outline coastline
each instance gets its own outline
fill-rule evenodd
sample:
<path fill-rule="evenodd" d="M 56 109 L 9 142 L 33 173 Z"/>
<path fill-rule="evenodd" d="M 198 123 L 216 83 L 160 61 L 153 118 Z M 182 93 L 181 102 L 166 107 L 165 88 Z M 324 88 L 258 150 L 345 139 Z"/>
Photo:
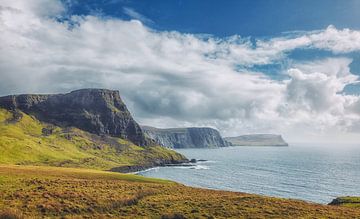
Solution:
<path fill-rule="evenodd" d="M 184 160 L 182 161 L 164 162 L 163 162 L 159 164 L 141 165 L 131 165 L 116 167 L 112 168 L 109 170 L 108 171 L 112 172 L 125 173 L 132 174 L 137 173 L 142 171 L 146 171 L 154 168 L 172 166 L 196 166 L 188 160 Z"/>
<path fill-rule="evenodd" d="M 171 180 L 188 186 L 220 190 L 251 193 L 277 197 L 296 199 L 323 204 L 327 204 L 337 197 L 349 195 L 356 196 L 360 195 L 356 186 L 350 181 L 346 180 L 346 174 L 342 174 L 341 170 L 351 168 L 347 165 L 339 165 L 333 168 L 338 177 L 332 176 L 328 177 L 327 167 L 333 163 L 333 159 L 337 159 L 347 161 L 358 159 L 359 150 L 357 150 L 352 153 L 340 154 L 330 154 L 321 147 L 314 150 L 309 150 L 308 147 L 302 147 L 296 145 L 293 147 L 230 147 L 215 149 L 181 149 L 177 151 L 189 158 L 207 159 L 209 162 L 200 162 L 196 164 L 200 168 L 190 167 L 159 168 L 156 170 L 151 170 L 138 174 L 140 175 Z M 355 168 L 350 169 L 354 171 L 350 173 L 354 176 L 354 180 L 358 179 Z M 357 167 L 357 162 L 352 162 L 352 166 Z"/>
<path fill-rule="evenodd" d="M 277 196 L 273 196 L 261 194 L 253 193 L 249 193 L 247 194 L 255 195 L 259 195 L 271 198 L 276 198 L 292 200 L 305 202 L 310 204 L 329 205 L 338 206 L 342 206 L 342 205 L 346 206 L 350 204 L 354 204 L 357 206 L 355 207 L 360 207 L 360 197 L 354 196 L 341 196 L 331 199 L 326 203 L 321 203 L 302 199 L 296 198 L 288 198 Z M 179 164 L 181 165 L 174 165 L 156 166 L 148 168 L 133 172 L 127 172 L 124 174 L 129 174 L 143 176 L 141 177 L 152 178 L 150 177 L 141 175 L 138 173 L 149 171 L 163 167 L 170 167 L 187 166 L 189 167 L 196 166 L 196 164 L 184 165 Z M 242 193 L 246 193 L 248 192 L 229 190 L 223 189 L 219 189 L 206 187 L 190 185 L 186 185 L 180 182 L 171 180 L 170 181 L 183 185 L 190 188 L 199 189 L 205 189 L 214 191 L 231 192 L 238 193 L 238 192 Z M 357 200 L 352 202 L 351 202 L 353 198 Z M 162 179 L 164 180 L 168 180 L 170 179 Z M 190 164 L 188 163 L 183 163 L 186 164 Z"/>

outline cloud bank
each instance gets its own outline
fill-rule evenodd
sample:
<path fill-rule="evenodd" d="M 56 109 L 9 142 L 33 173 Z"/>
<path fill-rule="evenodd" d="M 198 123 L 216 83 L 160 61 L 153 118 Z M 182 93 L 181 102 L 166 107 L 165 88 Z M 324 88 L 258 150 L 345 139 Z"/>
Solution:
<path fill-rule="evenodd" d="M 358 95 L 349 95 L 342 91 L 347 85 L 359 83 L 358 76 L 351 72 L 349 66 L 353 60 L 345 54 L 360 52 L 360 31 L 345 29 L 337 29 L 333 26 L 320 30 L 309 32 L 291 33 L 285 36 L 253 41 L 239 36 L 221 38 L 168 31 L 161 32 L 148 28 L 138 20 L 125 21 L 119 19 L 94 16 L 72 16 L 66 21 L 58 19 L 66 15 L 66 9 L 60 2 L 47 0 L 35 1 L 19 1 L 5 0 L 0 3 L 0 94 L 25 93 L 42 93 L 63 92 L 86 87 L 100 87 L 120 90 L 121 94 L 138 121 L 143 124 L 161 127 L 190 126 L 210 126 L 218 129 L 226 136 L 259 132 L 282 133 L 291 141 L 310 141 L 321 140 L 358 142 L 360 138 L 360 99 Z M 293 60 L 288 57 L 289 51 L 313 49 L 328 51 L 336 56 L 304 61 Z M 284 62 L 288 63 L 280 73 L 282 79 L 274 79 L 266 72 L 254 70 L 253 66 L 266 65 Z M 134 16 L 134 11 L 126 10 Z"/>

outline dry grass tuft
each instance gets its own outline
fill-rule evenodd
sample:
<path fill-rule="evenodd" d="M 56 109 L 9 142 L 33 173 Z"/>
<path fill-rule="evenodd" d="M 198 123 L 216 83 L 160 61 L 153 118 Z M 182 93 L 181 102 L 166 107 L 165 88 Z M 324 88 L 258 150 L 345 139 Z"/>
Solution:
<path fill-rule="evenodd" d="M 0 219 L 22 219 L 24 218 L 23 213 L 16 209 L 9 209 L 11 208 L 8 209 L 0 210 Z"/>
<path fill-rule="evenodd" d="M 161 219 L 186 219 L 186 217 L 180 213 L 174 213 L 172 214 L 168 214 L 162 215 Z"/>

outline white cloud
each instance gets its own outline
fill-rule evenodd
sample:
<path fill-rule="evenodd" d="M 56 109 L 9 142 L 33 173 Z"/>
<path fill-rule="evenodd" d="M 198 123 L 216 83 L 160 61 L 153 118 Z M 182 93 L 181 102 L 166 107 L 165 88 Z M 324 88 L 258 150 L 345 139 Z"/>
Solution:
<path fill-rule="evenodd" d="M 257 41 L 255 47 L 249 40 L 236 36 L 225 39 L 219 39 L 212 37 L 203 38 L 199 36 L 174 32 L 159 32 L 149 29 L 137 20 L 127 21 L 93 16 L 71 17 L 72 21 L 78 24 L 71 28 L 65 23 L 60 23 L 48 16 L 63 13 L 63 7 L 57 1 L 5 1 L 1 3 L 0 14 L 0 89 L 0 94 L 39 92 L 62 92 L 85 87 L 105 87 L 119 90 L 137 119 L 142 123 L 164 127 L 189 125 L 203 125 L 216 127 L 226 135 L 231 135 L 254 132 L 279 132 L 294 139 L 298 136 L 317 135 L 326 138 L 326 133 L 336 133 L 339 138 L 350 132 L 360 132 L 360 101 L 358 96 L 346 95 L 342 91 L 347 84 L 354 83 L 359 79 L 349 71 L 350 58 L 337 58 L 292 64 L 285 74 L 288 78 L 284 80 L 273 80 L 264 73 L 245 70 L 247 66 L 267 64 L 286 59 L 286 53 L 297 48 L 318 48 L 340 53 L 359 51 L 359 32 L 351 30 L 338 30 L 331 26 L 325 30 L 307 33 L 301 35 Z"/>
<path fill-rule="evenodd" d="M 360 32 L 348 29 L 339 30 L 337 29 L 333 26 L 329 26 L 325 31 L 310 35 L 310 39 L 313 41 L 314 47 L 321 49 L 324 49 L 332 51 L 336 53 L 344 53 L 348 52 L 359 51 L 360 49 Z"/>
<path fill-rule="evenodd" d="M 23 13 L 27 13 L 28 15 L 41 16 L 51 16 L 55 14 L 59 14 L 63 12 L 65 10 L 63 6 L 60 1 L 46 0 L 25 0 L 27 1 L 19 0 L 2 0 L 0 4 L 2 8 L 3 7 L 4 7 L 8 9 L 10 8 L 21 11 Z"/>
<path fill-rule="evenodd" d="M 359 100 L 359 96 L 345 95 L 342 91 L 346 85 L 356 82 L 358 77 L 350 73 L 348 65 L 352 62 L 348 59 L 341 58 L 339 59 L 327 59 L 320 62 L 302 63 L 294 66 L 294 68 L 288 70 L 288 73 L 291 78 L 287 83 L 286 92 L 286 105 L 282 111 L 282 116 L 294 121 L 294 124 L 301 123 L 306 123 L 313 127 L 308 131 L 325 132 L 329 129 L 338 129 L 338 131 L 345 131 L 351 129 L 351 126 L 360 119 L 360 111 L 351 111 L 352 105 Z"/>
<path fill-rule="evenodd" d="M 325 30 L 309 32 L 302 32 L 300 36 L 298 33 L 298 35 L 287 37 L 274 38 L 270 40 L 261 40 L 257 41 L 258 50 L 271 51 L 275 53 L 279 53 L 289 51 L 298 48 L 311 48 L 322 49 L 330 51 L 334 53 L 347 53 L 356 51 L 360 51 L 360 31 L 347 29 L 338 30 L 334 26 L 330 25 Z"/>

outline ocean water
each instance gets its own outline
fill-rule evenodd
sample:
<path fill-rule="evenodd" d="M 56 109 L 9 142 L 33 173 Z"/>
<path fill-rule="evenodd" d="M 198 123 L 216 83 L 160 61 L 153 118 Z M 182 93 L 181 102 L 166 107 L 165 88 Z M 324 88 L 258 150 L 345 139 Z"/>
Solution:
<path fill-rule="evenodd" d="M 140 172 L 139 175 L 168 179 L 187 185 L 197 187 L 235 191 L 281 197 L 298 199 L 320 203 L 329 203 L 334 197 L 350 195 L 355 196 L 360 196 L 360 145 L 349 147 L 336 146 L 328 147 L 325 146 L 319 147 L 308 145 L 290 145 L 290 147 L 231 147 L 215 149 L 182 149 L 177 151 L 185 155 L 189 158 L 204 159 L 209 161 L 197 163 L 194 167 L 160 167 Z"/>

